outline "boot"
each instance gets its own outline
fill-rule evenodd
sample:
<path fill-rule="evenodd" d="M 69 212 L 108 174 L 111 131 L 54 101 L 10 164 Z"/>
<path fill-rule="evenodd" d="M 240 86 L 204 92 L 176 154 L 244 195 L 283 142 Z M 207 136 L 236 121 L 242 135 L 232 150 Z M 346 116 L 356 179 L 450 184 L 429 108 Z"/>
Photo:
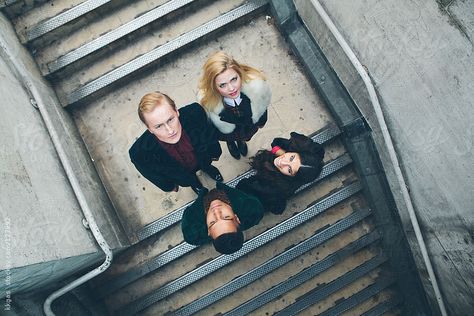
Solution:
<path fill-rule="evenodd" d="M 248 152 L 248 149 L 247 145 L 245 141 L 237 141 L 237 146 L 239 151 L 242 156 L 246 156 Z"/>
<path fill-rule="evenodd" d="M 234 159 L 240 159 L 240 155 L 239 150 L 235 142 L 231 141 L 230 143 L 228 140 L 227 145 L 229 152 Z"/>
<path fill-rule="evenodd" d="M 223 180 L 223 178 L 219 170 L 215 167 L 211 165 L 201 168 L 203 169 L 201 170 L 214 180 L 220 182 L 224 181 Z"/>

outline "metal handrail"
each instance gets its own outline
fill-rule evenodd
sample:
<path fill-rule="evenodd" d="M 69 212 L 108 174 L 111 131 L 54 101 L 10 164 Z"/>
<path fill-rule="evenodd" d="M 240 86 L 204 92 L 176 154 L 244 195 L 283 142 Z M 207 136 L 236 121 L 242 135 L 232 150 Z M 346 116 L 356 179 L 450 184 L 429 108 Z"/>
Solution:
<path fill-rule="evenodd" d="M 433 287 L 440 311 L 443 316 L 447 315 L 446 309 L 428 253 L 426 245 L 419 225 L 411 198 L 407 188 L 408 188 L 402 173 L 390 133 L 386 124 L 384 115 L 381 108 L 374 86 L 367 72 L 359 60 L 335 25 L 318 0 L 310 0 L 316 10 L 343 50 L 361 77 L 368 91 L 382 134 L 386 146 L 388 150 L 390 160 L 394 168 L 395 174 L 403 196 L 415 234 L 417 240 L 420 246 L 420 250 L 428 273 L 430 281 Z"/>
<path fill-rule="evenodd" d="M 9 61 L 18 78 L 35 102 L 44 122 L 53 144 L 75 195 L 92 234 L 99 246 L 105 254 L 105 261 L 98 267 L 72 282 L 49 295 L 42 308 L 47 316 L 55 315 L 51 309 L 51 305 L 54 300 L 103 272 L 111 265 L 113 258 L 113 254 L 111 249 L 100 230 L 74 172 L 70 161 L 67 156 L 66 151 L 60 140 L 60 135 L 53 125 L 51 117 L 46 109 L 46 105 L 38 88 L 32 79 L 31 79 L 18 58 L 18 54 L 14 54 L 10 49 L 8 42 L 0 35 L 0 51 L 7 61 Z"/>

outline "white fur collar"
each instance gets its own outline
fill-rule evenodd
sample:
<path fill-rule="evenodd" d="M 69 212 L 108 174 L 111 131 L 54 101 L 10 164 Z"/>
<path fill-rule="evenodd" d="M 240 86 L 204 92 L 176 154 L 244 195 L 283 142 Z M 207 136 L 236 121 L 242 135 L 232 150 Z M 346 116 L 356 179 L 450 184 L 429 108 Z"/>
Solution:
<path fill-rule="evenodd" d="M 241 91 L 251 100 L 252 119 L 253 123 L 257 123 L 260 118 L 266 111 L 271 101 L 271 90 L 267 82 L 264 80 L 257 78 L 243 84 Z M 220 120 L 219 114 L 225 109 L 221 99 L 212 112 L 207 112 L 210 119 L 219 131 L 225 134 L 231 133 L 235 128 L 235 124 L 225 122 Z M 199 101 L 200 101 L 202 97 L 198 95 Z"/>

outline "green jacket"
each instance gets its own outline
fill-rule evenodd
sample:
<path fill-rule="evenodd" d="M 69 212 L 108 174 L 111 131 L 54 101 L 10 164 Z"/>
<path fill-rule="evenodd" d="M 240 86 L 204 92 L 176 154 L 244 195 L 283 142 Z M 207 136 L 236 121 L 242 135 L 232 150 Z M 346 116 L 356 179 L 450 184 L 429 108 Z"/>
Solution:
<path fill-rule="evenodd" d="M 216 182 L 216 189 L 225 191 L 232 205 L 233 212 L 239 217 L 241 223 L 239 228 L 243 231 L 259 223 L 263 216 L 264 211 L 263 206 L 259 200 L 255 197 L 221 183 Z M 204 192 L 201 192 L 195 202 L 185 209 L 181 223 L 181 226 L 184 238 L 187 243 L 194 245 L 202 245 L 212 240 L 208 235 L 208 231 L 206 221 L 203 203 L 203 198 L 207 192 L 205 189 Z"/>

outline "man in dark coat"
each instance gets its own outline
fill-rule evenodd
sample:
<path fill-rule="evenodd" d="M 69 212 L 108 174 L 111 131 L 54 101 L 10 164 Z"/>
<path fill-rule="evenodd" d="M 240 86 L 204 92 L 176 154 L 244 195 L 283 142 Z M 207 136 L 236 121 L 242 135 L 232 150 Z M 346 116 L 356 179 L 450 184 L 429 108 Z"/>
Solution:
<path fill-rule="evenodd" d="M 217 168 L 211 165 L 213 160 L 218 160 L 222 152 L 217 137 L 216 129 L 208 121 L 205 112 L 197 102 L 183 107 L 177 110 L 174 101 L 166 95 L 158 92 L 153 92 L 145 95 L 141 100 L 138 110 L 139 117 L 148 129 L 138 138 L 129 150 L 130 157 L 137 170 L 146 178 L 165 192 L 178 191 L 179 187 L 191 187 L 197 194 L 203 187 L 196 175 L 196 171 L 201 170 L 217 181 L 223 181 L 222 176 Z"/>
<path fill-rule="evenodd" d="M 183 235 L 186 242 L 193 245 L 201 245 L 206 243 L 212 241 L 215 249 L 219 252 L 225 254 L 230 254 L 237 251 L 242 247 L 244 240 L 243 231 L 259 223 L 263 216 L 264 211 L 263 206 L 259 200 L 255 197 L 221 183 L 216 183 L 216 189 L 207 192 L 207 189 L 201 190 L 198 197 L 195 202 L 185 209 L 182 220 L 181 225 Z"/>

